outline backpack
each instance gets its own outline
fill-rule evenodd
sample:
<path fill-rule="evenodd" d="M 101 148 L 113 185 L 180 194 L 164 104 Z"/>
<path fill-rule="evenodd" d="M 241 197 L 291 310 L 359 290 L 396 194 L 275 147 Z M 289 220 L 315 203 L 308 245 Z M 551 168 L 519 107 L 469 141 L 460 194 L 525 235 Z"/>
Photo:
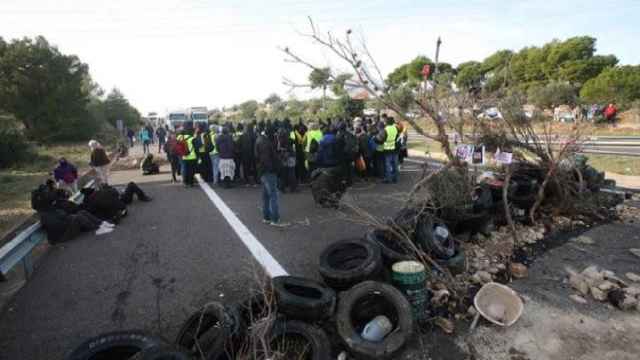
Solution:
<path fill-rule="evenodd" d="M 357 139 L 354 135 L 349 132 L 345 132 L 344 137 L 344 152 L 348 159 L 354 159 L 359 152 L 359 148 Z"/>
<path fill-rule="evenodd" d="M 55 201 L 55 194 L 52 194 L 48 187 L 43 184 L 31 192 L 31 206 L 34 210 L 39 211 L 44 211 L 50 209 Z"/>
<path fill-rule="evenodd" d="M 176 142 L 175 153 L 179 156 L 186 156 L 188 153 L 188 145 L 186 141 L 184 140 L 180 140 Z"/>

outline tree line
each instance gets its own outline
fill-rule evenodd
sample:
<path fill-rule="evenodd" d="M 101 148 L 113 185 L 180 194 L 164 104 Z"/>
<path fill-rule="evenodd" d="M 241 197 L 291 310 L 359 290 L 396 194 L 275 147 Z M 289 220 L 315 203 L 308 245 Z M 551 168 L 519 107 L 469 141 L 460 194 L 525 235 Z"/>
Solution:
<path fill-rule="evenodd" d="M 75 55 L 64 54 L 41 36 L 34 38 L 17 39 L 7 42 L 0 36 L 0 114 L 2 118 L 2 134 L 10 134 L 24 137 L 29 140 L 45 144 L 68 141 L 79 141 L 88 139 L 101 132 L 109 131 L 113 132 L 117 119 L 122 119 L 127 126 L 135 126 L 140 123 L 140 114 L 118 89 L 114 89 L 107 95 L 91 78 L 88 65 L 84 63 Z"/>

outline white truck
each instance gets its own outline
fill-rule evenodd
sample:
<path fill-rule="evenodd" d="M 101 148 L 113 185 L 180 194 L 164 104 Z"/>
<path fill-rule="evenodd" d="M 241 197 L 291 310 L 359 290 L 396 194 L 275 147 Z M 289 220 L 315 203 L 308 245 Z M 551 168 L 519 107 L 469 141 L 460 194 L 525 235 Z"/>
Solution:
<path fill-rule="evenodd" d="M 189 120 L 193 122 L 194 127 L 196 127 L 200 124 L 205 124 L 203 125 L 208 126 L 208 119 L 209 121 L 208 111 L 207 107 L 192 107 L 188 109 L 187 114 Z"/>
<path fill-rule="evenodd" d="M 187 110 L 174 110 L 168 112 L 165 118 L 166 125 L 173 131 L 177 131 L 182 128 L 185 122 L 189 121 L 188 114 Z"/>

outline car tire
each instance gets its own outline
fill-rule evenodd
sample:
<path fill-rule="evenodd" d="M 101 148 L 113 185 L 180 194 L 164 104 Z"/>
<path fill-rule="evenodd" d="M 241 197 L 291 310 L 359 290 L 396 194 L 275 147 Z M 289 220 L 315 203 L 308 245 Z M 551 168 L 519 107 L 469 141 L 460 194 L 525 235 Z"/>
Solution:
<path fill-rule="evenodd" d="M 181 348 L 186 350 L 190 356 L 204 357 L 205 359 L 216 360 L 226 359 L 226 355 L 230 350 L 231 341 L 240 335 L 241 323 L 237 308 L 224 306 L 223 304 L 216 302 L 211 302 L 190 316 L 182 326 L 174 343 Z"/>
<path fill-rule="evenodd" d="M 137 330 L 131 330 L 127 331 L 120 331 L 105 333 L 89 339 L 84 342 L 74 349 L 70 355 L 65 359 L 70 360 L 91 360 L 110 359 L 117 360 L 121 359 L 125 360 L 146 349 L 159 346 L 165 344 L 162 340 L 143 331 Z"/>
<path fill-rule="evenodd" d="M 331 359 L 331 344 L 327 335 L 324 330 L 316 326 L 299 321 L 293 320 L 288 321 L 283 319 L 277 319 L 269 332 L 269 341 L 273 350 L 275 344 L 288 336 L 302 337 L 308 343 L 307 347 L 308 351 L 304 357 L 299 354 L 285 356 L 284 358 L 290 358 L 316 360 L 327 360 Z"/>
<path fill-rule="evenodd" d="M 164 346 L 159 346 L 148 348 L 138 353 L 132 357 L 127 360 L 189 360 L 193 359 L 183 351 L 175 347 L 166 345 Z"/>
<path fill-rule="evenodd" d="M 394 263 L 402 261 L 415 260 L 416 257 L 411 250 L 402 246 L 398 240 L 389 239 L 385 238 L 383 230 L 371 230 L 366 235 L 366 239 L 371 242 L 378 245 L 380 248 L 384 266 L 391 267 Z"/>
<path fill-rule="evenodd" d="M 332 288 L 340 291 L 348 289 L 354 285 L 363 281 L 373 279 L 378 276 L 382 268 L 382 258 L 379 246 L 372 242 L 359 239 L 348 239 L 339 241 L 328 246 L 322 253 L 320 257 L 319 272 L 325 283 Z"/>
<path fill-rule="evenodd" d="M 338 334 L 350 353 L 357 359 L 386 359 L 393 358 L 404 346 L 413 332 L 414 321 L 411 306 L 403 294 L 391 285 L 373 281 L 367 281 L 355 286 L 341 295 L 336 316 L 336 321 Z M 386 315 L 395 327 L 379 342 L 372 342 L 364 340 L 360 333 L 365 324 L 378 315 Z"/>
<path fill-rule="evenodd" d="M 299 277 L 289 276 L 279 276 L 272 279 L 273 288 L 276 298 L 278 311 L 282 314 L 291 319 L 302 320 L 311 322 L 320 321 L 332 316 L 335 310 L 336 302 L 336 295 L 333 290 L 314 280 Z"/>

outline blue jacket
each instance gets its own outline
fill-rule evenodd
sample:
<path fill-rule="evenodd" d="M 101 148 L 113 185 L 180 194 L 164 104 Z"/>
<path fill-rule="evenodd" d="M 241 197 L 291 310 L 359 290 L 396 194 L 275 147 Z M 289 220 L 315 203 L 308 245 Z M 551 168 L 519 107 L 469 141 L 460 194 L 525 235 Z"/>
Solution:
<path fill-rule="evenodd" d="M 335 135 L 330 133 L 326 133 L 323 137 L 319 144 L 319 147 L 317 157 L 317 162 L 320 167 L 333 167 L 338 165 L 339 159 L 339 153 L 337 147 L 337 140 Z"/>

